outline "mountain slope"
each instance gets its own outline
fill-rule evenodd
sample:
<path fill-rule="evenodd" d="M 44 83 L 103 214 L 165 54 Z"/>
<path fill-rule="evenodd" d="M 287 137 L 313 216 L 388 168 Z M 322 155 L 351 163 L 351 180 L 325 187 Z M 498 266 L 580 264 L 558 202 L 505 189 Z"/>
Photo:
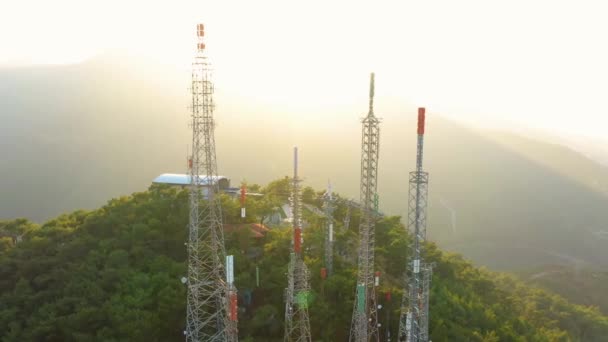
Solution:
<path fill-rule="evenodd" d="M 187 271 L 184 265 L 188 193 L 173 188 L 154 186 L 149 191 L 113 200 L 101 208 L 90 212 L 79 211 L 57 217 L 34 229 L 23 221 L 15 223 L 30 231 L 22 242 L 0 252 L 0 339 L 7 341 L 182 341 L 185 312 L 185 289 L 178 279 Z M 570 304 L 561 298 L 527 286 L 509 276 L 476 268 L 459 256 L 441 252 L 433 245 L 427 245 L 426 259 L 436 263 L 432 285 L 430 330 L 433 341 L 601 341 L 608 333 L 608 318 L 593 309 Z M 247 230 L 226 235 L 228 252 L 235 255 L 235 280 L 240 294 L 239 332 L 242 341 L 282 341 L 282 292 L 286 284 L 285 274 L 289 251 L 290 230 L 275 226 L 262 240 L 253 239 Z M 328 341 L 344 340 L 350 324 L 355 277 L 355 264 L 336 253 L 335 274 L 322 284 L 318 274 L 322 266 L 323 236 L 319 218 L 306 212 L 305 218 L 311 225 L 305 231 L 306 261 L 311 272 L 310 310 L 312 333 L 315 340 Z M 383 324 L 382 335 L 389 327 L 395 337 L 402 282 L 409 239 L 397 217 L 386 217 L 378 223 L 377 234 L 376 266 L 383 274 L 378 293 L 393 292 L 393 301 L 382 300 L 380 319 Z M 234 223 L 240 221 L 238 199 L 222 199 L 225 222 Z M 336 249 L 356 242 L 356 228 L 346 232 L 338 223 L 336 230 Z M 261 199 L 250 199 L 248 206 L 248 220 L 257 222 Z M 272 201 L 285 196 L 282 191 L 277 194 L 269 187 L 264 190 Z M 252 248 L 263 252 L 256 258 L 246 257 Z M 260 270 L 260 286 L 256 287 L 256 265 Z"/>
<path fill-rule="evenodd" d="M 154 177 L 163 172 L 184 172 L 189 136 L 187 125 L 187 71 L 163 69 L 133 64 L 127 60 L 99 58 L 81 65 L 7 70 L 0 71 L 0 104 L 4 116 L 0 131 L 0 153 L 3 157 L 0 173 L 0 218 L 25 216 L 40 222 L 66 210 L 98 207 L 106 199 L 146 188 Z M 516 136 L 472 130 L 434 114 L 431 107 L 427 125 L 425 168 L 430 172 L 429 237 L 445 249 L 461 252 L 478 263 L 501 269 L 524 269 L 545 264 L 572 264 L 596 267 L 608 266 L 608 226 L 606 168 L 568 149 Z M 309 184 L 323 188 L 330 178 L 336 190 L 350 197 L 358 198 L 359 178 L 360 119 L 366 107 L 366 84 L 361 84 L 361 92 L 353 95 L 353 103 L 331 102 L 331 95 L 326 95 L 327 106 L 316 108 L 304 103 L 270 105 L 260 100 L 223 92 L 220 84 L 217 88 L 217 142 L 219 170 L 237 183 L 244 179 L 251 183 L 264 183 L 281 174 L 290 174 L 291 146 L 299 145 L 301 153 L 301 172 Z M 415 148 L 414 107 L 383 94 L 380 76 L 377 86 L 376 113 L 382 118 L 379 184 L 381 209 L 386 213 L 405 215 L 407 208 L 407 173 L 414 169 Z"/>
<path fill-rule="evenodd" d="M 590 306 L 597 306 L 605 315 L 608 311 L 608 298 L 605 293 L 608 293 L 608 272 L 600 272 L 587 269 L 579 269 L 563 266 L 549 266 L 530 271 L 520 275 L 527 283 L 547 289 L 556 293 L 574 303 Z"/>

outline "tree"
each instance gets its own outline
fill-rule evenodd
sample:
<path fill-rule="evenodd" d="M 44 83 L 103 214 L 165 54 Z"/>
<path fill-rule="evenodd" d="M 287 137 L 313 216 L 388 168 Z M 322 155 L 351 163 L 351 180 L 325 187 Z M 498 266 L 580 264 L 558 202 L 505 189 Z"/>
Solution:
<path fill-rule="evenodd" d="M 186 289 L 179 279 L 187 273 L 184 243 L 187 239 L 188 191 L 155 184 L 147 191 L 111 200 L 105 206 L 89 212 L 78 211 L 60 216 L 38 227 L 26 220 L 1 222 L 5 232 L 28 232 L 25 239 L 15 246 L 7 235 L 0 239 L 0 310 L 0 341 L 183 341 Z M 526 285 L 512 276 L 477 268 L 460 255 L 442 252 L 436 245 L 429 243 L 425 245 L 425 259 L 435 263 L 430 300 L 431 311 L 430 330 L 432 341 L 603 341 L 608 334 L 608 319 L 595 308 L 574 305 L 556 295 Z M 242 341 L 282 341 L 284 305 L 283 298 L 292 231 L 284 225 L 272 229 L 262 238 L 253 239 L 247 230 L 226 234 L 227 252 L 235 256 L 235 280 L 239 293 L 239 332 Z M 304 232 L 305 261 L 310 271 L 311 294 L 309 305 L 312 333 L 315 340 L 341 341 L 348 339 L 356 276 L 356 229 L 345 231 L 337 219 L 335 233 L 334 274 L 325 280 L 320 279 L 324 239 L 323 219 L 307 212 L 306 217 L 310 224 Z M 385 311 L 380 315 L 381 324 L 392 327 L 392 336 L 396 334 L 405 267 L 411 238 L 398 218 L 387 216 L 378 221 L 376 233 L 376 269 L 383 272 L 378 295 L 391 291 L 393 305 L 387 305 L 383 310 L 390 310 L 390 325 L 386 320 Z M 248 199 L 248 222 L 262 222 L 270 207 L 285 202 L 290 179 L 281 179 L 264 187 L 264 197 Z M 238 199 L 222 195 L 226 224 L 241 223 Z M 318 205 L 318 193 L 308 191 L 314 205 Z M 243 252 L 253 248 L 259 249 L 260 255 L 252 256 Z M 259 267 L 260 287 L 256 286 L 256 267 Z M 345 211 L 339 206 L 337 216 Z M 353 220 L 357 220 L 357 213 L 353 210 Z"/>

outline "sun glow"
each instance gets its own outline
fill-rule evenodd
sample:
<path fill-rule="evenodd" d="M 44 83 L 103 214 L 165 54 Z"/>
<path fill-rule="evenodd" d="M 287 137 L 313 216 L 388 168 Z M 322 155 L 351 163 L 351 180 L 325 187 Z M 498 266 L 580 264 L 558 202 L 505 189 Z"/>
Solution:
<path fill-rule="evenodd" d="M 607 52 L 601 43 L 608 26 L 601 16 L 602 2 L 558 1 L 513 1 L 500 3 L 477 0 L 453 1 L 379 1 L 375 2 L 331 1 L 286 2 L 282 1 L 203 2 L 199 1 L 164 2 L 144 1 L 82 1 L 60 0 L 50 2 L 26 0 L 12 3 L 9 10 L 0 14 L 1 50 L 0 65 L 60 63 L 74 63 L 107 51 L 118 51 L 147 62 L 161 63 L 187 72 L 194 47 L 194 26 L 202 20 L 207 26 L 209 52 L 216 66 L 218 87 L 244 100 L 313 114 L 319 109 L 364 104 L 367 74 L 376 71 L 379 97 L 399 98 L 413 105 L 423 104 L 434 110 L 470 121 L 492 121 L 499 125 L 508 123 L 559 132 L 602 137 L 608 107 L 601 91 L 608 88 Z M 361 101 L 353 103 L 354 94 L 363 95 Z M 580 117 L 586 117 L 593 125 L 586 124 Z"/>

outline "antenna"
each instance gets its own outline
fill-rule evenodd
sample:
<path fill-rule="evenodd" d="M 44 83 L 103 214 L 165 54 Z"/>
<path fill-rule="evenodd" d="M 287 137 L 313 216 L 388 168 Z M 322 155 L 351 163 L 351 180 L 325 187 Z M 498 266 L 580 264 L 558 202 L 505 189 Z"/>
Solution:
<path fill-rule="evenodd" d="M 428 342 L 429 338 L 428 329 L 428 322 L 429 290 L 432 273 L 432 265 L 424 263 L 422 256 L 423 244 L 426 240 L 426 227 L 428 192 L 428 172 L 424 172 L 422 168 L 425 126 L 425 108 L 418 108 L 417 144 L 416 170 L 409 173 L 408 228 L 413 236 L 413 241 L 406 274 L 406 285 L 402 302 L 398 337 L 399 341 L 418 342 Z"/>
<path fill-rule="evenodd" d="M 197 49 L 192 68 L 192 104 L 191 108 L 192 128 L 192 153 L 189 159 L 190 176 L 189 215 L 189 239 L 187 244 L 188 262 L 187 291 L 187 309 L 185 337 L 187 342 L 218 341 L 238 341 L 236 318 L 232 313 L 232 301 L 236 293 L 234 286 L 226 284 L 225 252 L 221 204 L 218 194 L 216 153 L 214 134 L 214 112 L 212 71 L 210 62 L 205 52 L 204 35 L 204 24 L 197 24 Z"/>
<path fill-rule="evenodd" d="M 334 240 L 333 238 L 334 232 L 333 213 L 335 208 L 334 205 L 331 182 L 328 181 L 327 189 L 325 194 L 323 198 L 323 204 L 325 220 L 325 230 L 326 234 L 325 239 L 325 273 L 322 269 L 322 278 L 324 279 L 329 276 L 333 273 L 333 246 Z"/>
<path fill-rule="evenodd" d="M 293 239 L 292 244 L 293 250 L 290 255 L 290 259 L 288 267 L 288 285 L 285 291 L 285 323 L 284 342 L 311 342 L 311 335 L 308 311 L 308 302 L 310 293 L 310 289 L 308 281 L 308 270 L 304 262 L 302 254 L 302 243 L 303 245 L 302 230 L 301 199 L 301 181 L 298 177 L 298 148 L 294 146 L 294 175 L 292 181 L 291 197 L 290 198 L 292 214 Z"/>
<path fill-rule="evenodd" d="M 226 255 L 226 282 L 228 287 L 229 293 L 228 297 L 229 299 L 229 315 L 228 315 L 230 322 L 236 322 L 238 315 L 238 308 L 237 291 L 234 285 L 234 259 L 233 255 Z M 234 338 L 233 336 L 230 337 Z M 235 336 L 238 337 L 238 335 Z"/>
<path fill-rule="evenodd" d="M 192 168 L 192 157 L 190 153 L 189 145 L 186 145 L 186 152 L 187 168 L 189 173 Z"/>
<path fill-rule="evenodd" d="M 350 229 L 350 225 L 351 213 L 352 202 L 351 200 L 347 200 L 346 203 L 346 212 L 344 216 L 343 227 L 344 225 L 344 230 L 347 231 Z"/>
<path fill-rule="evenodd" d="M 349 341 L 354 342 L 360 342 L 379 341 L 378 307 L 376 303 L 375 292 L 374 258 L 375 238 L 375 227 L 378 215 L 377 206 L 377 184 L 380 130 L 379 125 L 380 121 L 375 116 L 373 110 L 373 102 L 375 87 L 375 76 L 372 72 L 370 78 L 369 109 L 368 115 L 362 121 L 361 171 L 360 188 L 360 199 L 361 217 L 359 230 L 358 272 L 357 276 L 356 291 Z"/>
<path fill-rule="evenodd" d="M 241 218 L 245 218 L 246 216 L 246 206 L 245 208 L 246 200 L 246 185 L 243 181 L 240 192 L 241 213 Z"/>

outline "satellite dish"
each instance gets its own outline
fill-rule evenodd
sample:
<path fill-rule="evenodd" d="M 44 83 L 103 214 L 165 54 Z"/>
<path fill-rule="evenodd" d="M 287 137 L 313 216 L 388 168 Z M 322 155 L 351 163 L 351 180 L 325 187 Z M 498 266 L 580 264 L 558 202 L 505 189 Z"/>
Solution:
<path fill-rule="evenodd" d="M 182 277 L 181 280 L 182 284 L 186 284 L 187 280 L 187 278 L 186 277 Z"/>

